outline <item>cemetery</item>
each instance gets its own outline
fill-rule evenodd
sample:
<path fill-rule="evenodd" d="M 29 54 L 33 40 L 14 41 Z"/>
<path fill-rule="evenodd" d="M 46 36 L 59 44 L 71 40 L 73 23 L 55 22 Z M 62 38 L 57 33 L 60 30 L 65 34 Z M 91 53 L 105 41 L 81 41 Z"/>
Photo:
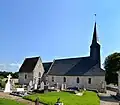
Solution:
<path fill-rule="evenodd" d="M 98 97 L 96 93 L 92 91 L 88 91 L 85 89 L 81 89 L 81 90 L 76 87 L 77 88 L 71 88 L 67 89 L 63 84 L 61 88 L 59 88 L 58 84 L 54 85 L 54 87 L 49 87 L 49 84 L 44 84 L 44 81 L 39 87 L 37 84 L 33 84 L 31 80 L 28 86 L 23 85 L 25 86 L 18 87 L 16 88 L 13 82 L 11 82 L 12 75 L 11 77 L 10 73 L 7 77 L 8 77 L 7 82 L 3 91 L 2 92 L 2 93 L 12 95 L 10 96 L 17 97 L 21 97 L 21 99 L 32 101 L 33 101 L 35 104 L 38 97 L 38 103 L 44 104 L 47 105 L 79 105 L 99 105 L 100 103 L 99 97 Z M 0 96 L 0 105 L 7 105 L 7 103 L 11 103 L 12 105 L 24 105 L 24 104 L 19 102 L 19 104 L 18 103 L 17 101 L 10 99 L 3 97 L 5 98 L 1 98 Z"/>

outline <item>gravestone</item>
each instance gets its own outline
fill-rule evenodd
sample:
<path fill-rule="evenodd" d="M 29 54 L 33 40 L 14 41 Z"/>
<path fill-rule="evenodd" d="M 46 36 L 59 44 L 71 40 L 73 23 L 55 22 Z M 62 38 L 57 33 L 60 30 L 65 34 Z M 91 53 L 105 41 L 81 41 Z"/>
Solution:
<path fill-rule="evenodd" d="M 66 89 L 66 84 L 64 84 L 64 89 Z"/>
<path fill-rule="evenodd" d="M 10 80 L 12 76 L 10 74 L 6 77 L 8 77 L 8 80 L 5 86 L 5 88 L 4 92 L 7 93 L 13 92 L 11 90 L 12 85 L 11 87 L 11 85 Z"/>
<path fill-rule="evenodd" d="M 56 87 L 58 90 L 59 88 L 59 84 L 57 82 Z"/>
<path fill-rule="evenodd" d="M 61 90 L 64 90 L 64 84 L 61 85 Z"/>
<path fill-rule="evenodd" d="M 31 91 L 33 87 L 33 83 L 34 82 L 30 81 L 28 86 L 27 89 L 29 91 Z"/>
<path fill-rule="evenodd" d="M 14 80 L 11 80 L 11 90 L 13 91 L 15 88 L 15 84 Z"/>
<path fill-rule="evenodd" d="M 35 82 L 37 82 L 35 77 L 34 80 L 34 90 L 38 89 L 37 88 L 37 83 Z"/>
<path fill-rule="evenodd" d="M 38 89 L 37 88 L 37 84 L 35 82 L 34 86 L 34 90 Z"/>
<path fill-rule="evenodd" d="M 41 90 L 45 89 L 44 88 L 44 82 L 42 80 L 41 85 Z"/>

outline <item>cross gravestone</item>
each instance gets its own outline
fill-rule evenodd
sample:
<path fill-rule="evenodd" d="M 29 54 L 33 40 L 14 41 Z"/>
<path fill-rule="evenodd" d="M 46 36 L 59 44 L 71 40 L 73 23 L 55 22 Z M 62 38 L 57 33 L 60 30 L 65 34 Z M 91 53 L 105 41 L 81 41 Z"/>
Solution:
<path fill-rule="evenodd" d="M 5 86 L 5 88 L 4 92 L 9 92 L 7 93 L 12 92 L 11 89 L 11 85 L 10 80 L 12 76 L 10 74 L 6 77 L 8 77 L 8 80 Z"/>

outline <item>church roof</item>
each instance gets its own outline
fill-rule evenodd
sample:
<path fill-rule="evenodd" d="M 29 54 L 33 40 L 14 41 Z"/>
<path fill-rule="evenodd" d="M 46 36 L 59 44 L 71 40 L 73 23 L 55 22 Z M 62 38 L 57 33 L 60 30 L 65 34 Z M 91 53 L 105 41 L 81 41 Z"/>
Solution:
<path fill-rule="evenodd" d="M 95 63 L 97 62 L 93 60 L 89 57 L 78 57 L 80 58 L 75 58 L 61 59 L 55 60 L 51 66 L 48 72 L 48 75 L 63 76 L 77 76 L 86 75 L 90 76 L 88 75 L 93 75 L 98 76 L 103 75 L 105 74 L 103 70 L 97 66 L 98 67 L 94 66 L 98 64 Z"/>
<path fill-rule="evenodd" d="M 34 57 L 30 58 L 26 58 L 23 63 L 19 70 L 19 72 L 32 72 L 34 69 L 38 61 L 38 59 L 41 57 Z M 53 62 L 47 62 L 43 63 L 43 65 L 45 72 L 43 73 L 47 73 L 52 63 Z"/>
<path fill-rule="evenodd" d="M 47 62 L 43 63 L 43 65 L 45 72 L 43 73 L 47 73 L 52 63 L 53 62 Z"/>
<path fill-rule="evenodd" d="M 34 57 L 30 58 L 26 58 L 23 63 L 19 70 L 19 72 L 32 72 L 34 69 L 36 65 L 38 60 L 40 57 Z"/>

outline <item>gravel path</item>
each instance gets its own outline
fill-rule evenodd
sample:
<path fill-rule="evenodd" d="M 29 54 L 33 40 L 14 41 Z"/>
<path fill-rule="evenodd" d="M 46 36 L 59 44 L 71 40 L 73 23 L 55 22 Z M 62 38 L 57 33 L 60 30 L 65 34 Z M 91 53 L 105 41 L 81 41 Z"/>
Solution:
<path fill-rule="evenodd" d="M 119 105 L 118 101 L 111 96 L 111 94 L 114 95 L 117 93 L 111 91 L 107 91 L 107 94 L 102 93 L 98 95 L 100 95 L 101 102 L 100 100 L 100 105 Z"/>
<path fill-rule="evenodd" d="M 14 96 L 1 92 L 0 93 L 0 98 L 4 98 L 16 100 L 19 102 L 23 103 L 27 105 L 35 105 L 35 103 L 21 98 L 21 97 Z"/>

